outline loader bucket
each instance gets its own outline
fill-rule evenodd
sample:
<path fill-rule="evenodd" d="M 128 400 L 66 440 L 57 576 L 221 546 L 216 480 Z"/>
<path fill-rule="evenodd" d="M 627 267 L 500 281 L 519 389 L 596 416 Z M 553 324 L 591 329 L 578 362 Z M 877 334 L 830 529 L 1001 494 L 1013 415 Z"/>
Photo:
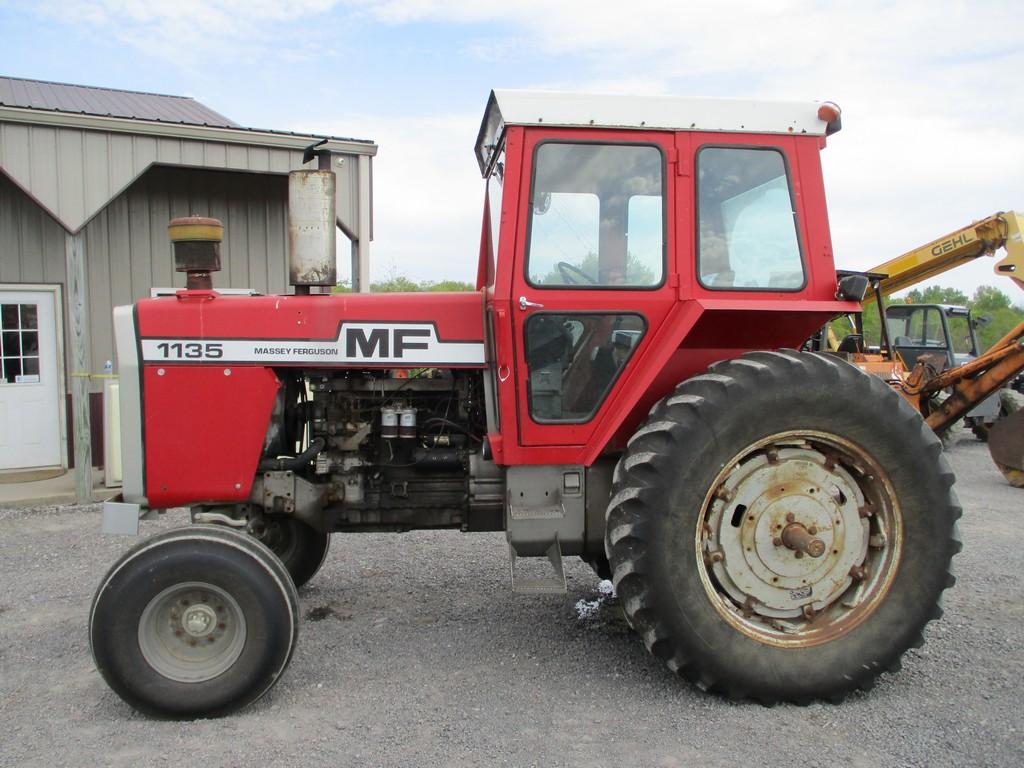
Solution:
<path fill-rule="evenodd" d="M 994 462 L 1013 487 L 1024 488 L 1024 408 L 997 420 L 989 432 L 988 447 Z"/>

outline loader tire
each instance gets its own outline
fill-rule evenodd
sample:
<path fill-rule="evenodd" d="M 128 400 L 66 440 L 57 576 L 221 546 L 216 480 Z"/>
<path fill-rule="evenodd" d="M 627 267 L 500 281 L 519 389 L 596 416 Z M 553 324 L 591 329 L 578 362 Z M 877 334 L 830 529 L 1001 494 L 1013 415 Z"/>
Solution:
<path fill-rule="evenodd" d="M 616 468 L 606 527 L 606 548 L 624 613 L 649 650 L 675 672 L 704 689 L 767 703 L 842 699 L 852 691 L 870 688 L 880 673 L 897 670 L 904 650 L 921 645 L 924 625 L 941 615 L 940 594 L 955 582 L 949 567 L 960 546 L 955 522 L 962 513 L 952 487 L 954 478 L 938 439 L 914 409 L 881 381 L 834 357 L 785 351 L 752 353 L 716 365 L 686 382 L 657 404 L 631 439 Z"/>
<path fill-rule="evenodd" d="M 260 540 L 270 548 L 286 567 L 296 587 L 301 587 L 311 580 L 325 562 L 330 544 L 330 534 L 321 532 L 291 516 L 273 516 L 268 519 Z"/>
<path fill-rule="evenodd" d="M 216 526 L 193 525 L 147 539 L 123 555 L 104 577 L 92 603 L 89 622 L 90 645 L 96 666 L 107 683 L 123 700 L 141 712 L 161 718 L 184 719 L 225 715 L 257 700 L 275 684 L 291 660 L 298 632 L 298 598 L 290 577 L 281 562 L 267 548 L 249 536 Z"/>

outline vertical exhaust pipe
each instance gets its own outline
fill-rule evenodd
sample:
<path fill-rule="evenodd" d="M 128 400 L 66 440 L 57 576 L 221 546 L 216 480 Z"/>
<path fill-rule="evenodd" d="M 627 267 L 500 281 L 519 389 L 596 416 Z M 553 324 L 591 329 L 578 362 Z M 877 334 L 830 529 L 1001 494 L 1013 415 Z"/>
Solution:
<path fill-rule="evenodd" d="M 289 172 L 288 223 L 289 253 L 289 279 L 297 294 L 308 294 L 310 286 L 333 286 L 337 283 L 336 206 L 336 177 L 333 171 L 328 170 L 298 170 Z"/>

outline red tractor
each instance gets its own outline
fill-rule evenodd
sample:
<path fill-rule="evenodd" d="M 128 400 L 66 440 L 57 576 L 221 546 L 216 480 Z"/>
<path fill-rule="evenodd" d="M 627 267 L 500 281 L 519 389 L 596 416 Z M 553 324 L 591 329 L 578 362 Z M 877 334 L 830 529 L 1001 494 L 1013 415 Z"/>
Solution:
<path fill-rule="evenodd" d="M 487 188 L 475 293 L 353 294 L 229 295 L 212 289 L 209 273 L 217 267 L 219 223 L 178 219 L 171 228 L 179 270 L 188 272 L 188 289 L 115 310 L 120 382 L 124 497 L 103 510 L 106 528 L 134 532 L 148 511 L 188 505 L 194 524 L 144 541 L 121 557 L 102 582 L 90 613 L 90 640 L 97 667 L 115 692 L 141 711 L 174 718 L 224 714 L 256 700 L 278 680 L 294 651 L 298 617 L 296 589 L 317 573 L 334 531 L 403 531 L 426 528 L 506 532 L 516 591 L 565 591 L 562 558 L 577 555 L 613 581 L 627 618 L 649 650 L 685 679 L 728 696 L 765 702 L 839 700 L 893 669 L 939 611 L 939 596 L 950 584 L 959 508 L 940 442 L 913 408 L 888 386 L 837 356 L 793 351 L 830 318 L 858 310 L 868 280 L 855 274 L 836 279 L 819 154 L 839 125 L 839 108 L 827 103 L 764 103 L 498 91 L 488 102 L 475 150 Z M 322 282 L 323 270 L 303 269 L 303 258 L 324 262 L 323 253 L 297 254 L 292 282 Z M 294 188 L 330 187 L 329 171 L 302 171 Z M 311 233 L 297 207 L 290 224 Z"/>

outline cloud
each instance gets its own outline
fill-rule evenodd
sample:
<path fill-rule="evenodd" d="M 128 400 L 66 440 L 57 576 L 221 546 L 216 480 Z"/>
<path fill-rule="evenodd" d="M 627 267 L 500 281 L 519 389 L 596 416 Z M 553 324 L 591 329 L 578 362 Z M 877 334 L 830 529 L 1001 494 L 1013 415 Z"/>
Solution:
<path fill-rule="evenodd" d="M 213 61 L 243 58 L 256 60 L 269 55 L 289 62 L 316 54 L 307 51 L 315 45 L 315 26 L 308 26 L 298 35 L 293 28 L 300 19 L 308 23 L 338 4 L 336 0 L 289 0 L 288 4 L 275 0 L 77 0 L 71 3 L 60 0 L 43 0 L 35 5 L 35 13 L 63 22 L 89 26 L 139 50 L 146 55 L 162 59 L 186 70 L 201 71 Z"/>
<path fill-rule="evenodd" d="M 188 67 L 207 93 L 212 64 L 270 60 L 285 68 L 296 62 L 319 61 L 326 79 L 342 80 L 344 61 L 331 55 L 341 29 L 373 31 L 379 42 L 390 29 L 452 34 L 451 82 L 462 80 L 460 68 L 479 68 L 500 78 L 499 85 L 656 94 L 837 101 L 844 108 L 844 129 L 823 153 L 835 254 L 841 267 L 868 267 L 1000 209 L 1024 208 L 1018 180 L 1024 173 L 1024 101 L 1019 73 L 1024 70 L 1024 49 L 1011 37 L 985 33 L 993 28 L 1016 29 L 1024 22 L 1024 4 L 1017 2 L 851 1 L 798 0 L 710 2 L 667 0 L 633 0 L 627 5 L 579 0 L 473 0 L 295 0 L 287 4 L 266 0 L 81 0 L 73 4 L 50 0 L 42 5 L 54 17 L 96 27 L 151 56 Z M 417 277 L 437 268 L 424 263 L 423 254 L 443 254 L 452 277 L 469 275 L 476 247 L 482 192 L 470 151 L 480 114 L 454 114 L 446 93 L 437 93 L 430 114 L 384 115 L 325 114 L 318 104 L 288 116 L 296 130 L 375 136 L 381 146 L 375 177 L 376 259 Z M 971 290 L 979 282 L 997 282 L 981 265 L 939 279 Z M 401 84 L 401 74 L 386 73 L 381 82 Z"/>
<path fill-rule="evenodd" d="M 330 133 L 342 124 L 353 135 L 372 136 L 381 148 L 373 163 L 374 217 L 374 241 L 371 252 L 371 279 L 379 280 L 397 273 L 418 281 L 450 279 L 475 280 L 484 185 L 474 158 L 473 149 L 480 118 L 474 114 L 383 116 L 351 114 L 302 123 L 302 131 Z"/>
<path fill-rule="evenodd" d="M 583 0 L 455 3 L 432 0 L 360 0 L 361 12 L 385 24 L 400 25 L 423 22 L 485 25 L 489 31 L 480 45 L 502 52 L 498 28 L 519 46 L 573 59 L 576 65 L 552 70 L 550 80 L 532 85 L 562 89 L 794 99 L 834 99 L 844 107 L 845 130 L 833 138 L 823 154 L 835 252 L 840 266 L 866 268 L 1001 209 L 1024 208 L 1018 181 L 1024 171 L 1024 142 L 1018 129 L 1024 117 L 1018 73 L 1024 69 L 1024 53 L 1015 43 L 979 42 L 974 31 L 983 20 L 998 18 L 1002 27 L 1014 28 L 1024 21 L 1024 5 L 1002 2 L 937 4 L 928 0 L 889 2 L 773 2 L 687 3 L 634 0 L 625 14 L 621 5 Z M 998 283 L 988 259 L 937 280 L 972 290 L 979 283 Z"/>

